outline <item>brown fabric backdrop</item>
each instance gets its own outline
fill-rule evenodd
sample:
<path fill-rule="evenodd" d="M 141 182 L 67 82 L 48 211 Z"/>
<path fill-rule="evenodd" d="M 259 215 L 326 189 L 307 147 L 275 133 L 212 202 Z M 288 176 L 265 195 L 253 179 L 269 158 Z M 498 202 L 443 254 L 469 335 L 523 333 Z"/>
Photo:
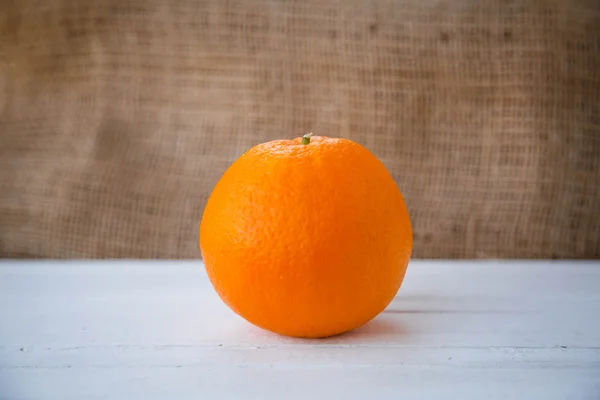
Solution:
<path fill-rule="evenodd" d="M 245 150 L 260 142 L 308 133 L 351 138 L 373 151 L 389 168 L 405 196 L 414 226 L 415 258 L 600 258 L 600 5 L 599 1 L 471 0 L 348 0 L 211 0 L 126 0 L 70 1 L 1 0 L 0 5 L 0 257 L 81 257 L 198 258 L 198 225 L 207 196 L 226 167 Z"/>

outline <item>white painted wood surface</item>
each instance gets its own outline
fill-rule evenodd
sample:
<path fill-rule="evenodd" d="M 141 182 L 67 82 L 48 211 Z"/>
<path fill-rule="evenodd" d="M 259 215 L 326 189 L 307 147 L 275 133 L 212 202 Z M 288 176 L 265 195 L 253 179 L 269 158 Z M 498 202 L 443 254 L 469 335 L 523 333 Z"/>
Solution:
<path fill-rule="evenodd" d="M 0 261 L 0 399 L 327 399 L 600 399 L 600 262 L 411 262 L 403 287 L 389 308 L 369 324 L 349 334 L 322 340 L 303 340 L 280 337 L 251 326 L 226 308 L 209 285 L 201 262 L 32 262 Z"/>

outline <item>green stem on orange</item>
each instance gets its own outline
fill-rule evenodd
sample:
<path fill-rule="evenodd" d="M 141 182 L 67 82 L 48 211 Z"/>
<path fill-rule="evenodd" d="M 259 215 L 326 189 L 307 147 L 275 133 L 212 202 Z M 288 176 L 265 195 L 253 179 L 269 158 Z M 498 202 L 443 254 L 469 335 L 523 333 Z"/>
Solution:
<path fill-rule="evenodd" d="M 301 143 L 303 145 L 308 145 L 310 142 L 311 138 L 313 134 L 311 131 L 310 133 L 303 135 Z"/>

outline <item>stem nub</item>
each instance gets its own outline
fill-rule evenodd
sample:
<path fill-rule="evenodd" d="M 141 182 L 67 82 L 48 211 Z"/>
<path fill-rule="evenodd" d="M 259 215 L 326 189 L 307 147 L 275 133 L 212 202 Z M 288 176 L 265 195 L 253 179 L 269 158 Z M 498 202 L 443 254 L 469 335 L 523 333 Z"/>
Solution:
<path fill-rule="evenodd" d="M 303 145 L 308 145 L 313 134 L 312 132 L 311 132 L 304 135 L 303 135 L 301 143 Z"/>

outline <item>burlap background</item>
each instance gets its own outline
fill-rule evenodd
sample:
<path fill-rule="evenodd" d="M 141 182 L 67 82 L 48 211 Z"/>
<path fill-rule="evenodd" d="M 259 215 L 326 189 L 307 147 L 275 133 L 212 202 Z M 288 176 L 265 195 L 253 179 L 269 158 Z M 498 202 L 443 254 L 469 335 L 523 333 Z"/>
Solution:
<path fill-rule="evenodd" d="M 470 0 L 447 1 L 391 0 L 211 0 L 126 0 L 70 1 L 0 0 L 0 257 L 93 257 L 198 258 L 198 224 L 207 195 L 230 162 L 252 145 L 272 139 L 299 136 L 306 132 L 351 138 L 370 148 L 389 168 L 406 198 L 415 230 L 415 258 L 461 258 L 600 257 L 600 1 Z"/>

